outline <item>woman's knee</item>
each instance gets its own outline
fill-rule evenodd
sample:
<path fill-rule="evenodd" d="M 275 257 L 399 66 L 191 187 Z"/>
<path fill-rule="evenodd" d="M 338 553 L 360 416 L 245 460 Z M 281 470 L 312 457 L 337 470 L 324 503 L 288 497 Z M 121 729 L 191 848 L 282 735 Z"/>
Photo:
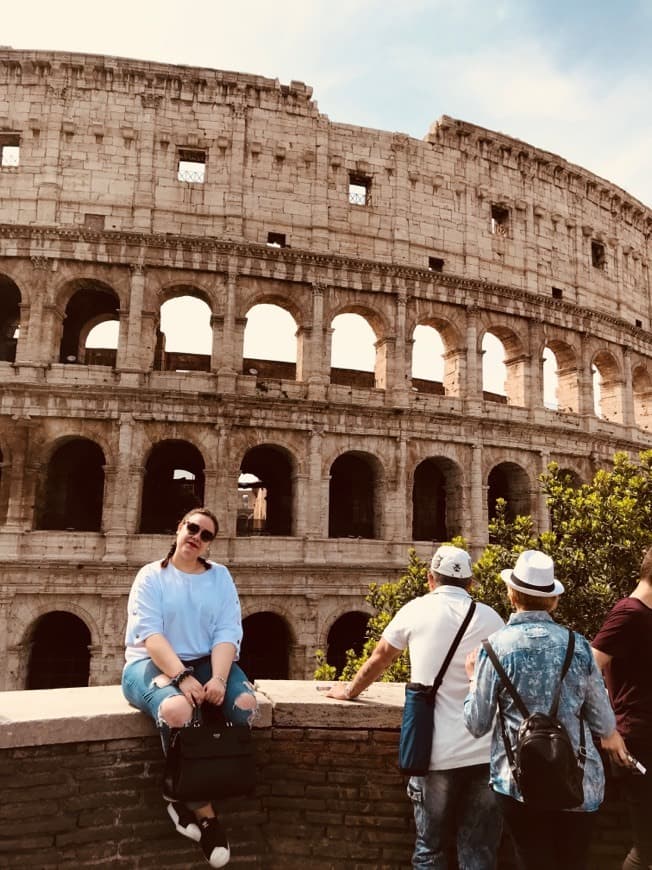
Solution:
<path fill-rule="evenodd" d="M 171 728 L 180 728 L 189 723 L 192 717 L 192 708 L 189 702 L 181 695 L 176 695 L 164 699 L 159 708 L 158 718 Z"/>
<path fill-rule="evenodd" d="M 230 715 L 231 721 L 235 724 L 252 724 L 258 712 L 258 707 L 256 697 L 251 691 L 243 691 L 235 699 Z"/>

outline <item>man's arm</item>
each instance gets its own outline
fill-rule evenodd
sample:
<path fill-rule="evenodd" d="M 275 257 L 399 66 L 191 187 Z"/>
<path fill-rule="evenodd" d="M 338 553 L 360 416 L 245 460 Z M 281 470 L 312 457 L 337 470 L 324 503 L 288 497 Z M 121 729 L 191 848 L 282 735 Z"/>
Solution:
<path fill-rule="evenodd" d="M 605 667 L 612 661 L 612 656 L 605 653 L 594 647 L 592 647 L 592 653 L 599 670 L 602 672 L 604 672 Z"/>
<path fill-rule="evenodd" d="M 341 700 L 352 700 L 356 697 L 373 682 L 378 679 L 391 663 L 401 654 L 402 650 L 395 648 L 382 637 L 370 657 L 358 670 L 353 679 L 348 685 L 340 684 L 334 686 L 326 693 L 326 697 Z"/>
<path fill-rule="evenodd" d="M 616 729 L 610 735 L 600 738 L 602 749 L 606 751 L 613 762 L 618 765 L 624 767 L 632 767 L 629 754 L 625 743 L 622 737 Z M 611 661 L 614 657 L 594 647 L 591 647 L 594 659 L 599 670 L 603 673 L 605 668 Z"/>

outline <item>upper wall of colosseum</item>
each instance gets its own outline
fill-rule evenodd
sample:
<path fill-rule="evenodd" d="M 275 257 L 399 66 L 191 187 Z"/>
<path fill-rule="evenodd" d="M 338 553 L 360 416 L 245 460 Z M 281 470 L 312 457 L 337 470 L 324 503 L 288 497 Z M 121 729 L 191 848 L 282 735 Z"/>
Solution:
<path fill-rule="evenodd" d="M 278 81 L 252 75 L 80 54 L 0 49 L 0 223 L 60 226 L 91 232 L 130 231 L 233 239 L 413 266 L 509 286 L 613 314 L 648 329 L 651 321 L 648 252 L 652 213 L 620 188 L 557 156 L 510 137 L 444 116 L 434 123 L 424 139 L 331 122 L 312 99 L 312 89 L 299 81 L 282 86 Z"/>

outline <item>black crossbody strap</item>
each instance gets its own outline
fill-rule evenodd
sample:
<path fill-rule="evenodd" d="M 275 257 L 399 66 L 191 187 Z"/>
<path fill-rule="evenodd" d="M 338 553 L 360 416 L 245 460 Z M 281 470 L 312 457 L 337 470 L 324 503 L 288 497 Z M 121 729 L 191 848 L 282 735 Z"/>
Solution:
<path fill-rule="evenodd" d="M 528 718 L 530 714 L 522 699 L 507 675 L 493 648 L 488 640 L 483 640 L 482 645 L 486 653 L 493 665 L 503 685 L 511 696 L 519 712 L 524 719 Z"/>
<path fill-rule="evenodd" d="M 573 631 L 569 630 L 568 642 L 559 682 L 554 696 L 549 715 L 556 719 L 560 700 L 562 684 L 570 666 L 574 652 L 575 644 L 575 640 Z"/>
<path fill-rule="evenodd" d="M 459 628 L 457 633 L 435 679 L 431 690 L 434 698 L 442 682 L 446 672 L 454 654 L 458 647 L 474 613 L 476 606 L 476 602 L 472 600 L 462 623 Z"/>

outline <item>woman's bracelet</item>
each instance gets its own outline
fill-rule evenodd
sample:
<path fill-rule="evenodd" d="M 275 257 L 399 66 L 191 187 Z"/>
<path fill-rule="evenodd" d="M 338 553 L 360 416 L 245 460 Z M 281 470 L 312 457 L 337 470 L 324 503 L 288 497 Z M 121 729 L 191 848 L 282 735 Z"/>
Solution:
<path fill-rule="evenodd" d="M 192 675 L 195 670 L 191 667 L 186 667 L 175 676 L 171 680 L 171 684 L 179 689 L 179 684 L 187 677 Z"/>
<path fill-rule="evenodd" d="M 222 676 L 218 674 L 213 674 L 213 678 L 217 679 L 219 681 L 226 687 L 227 683 L 227 680 Z"/>

